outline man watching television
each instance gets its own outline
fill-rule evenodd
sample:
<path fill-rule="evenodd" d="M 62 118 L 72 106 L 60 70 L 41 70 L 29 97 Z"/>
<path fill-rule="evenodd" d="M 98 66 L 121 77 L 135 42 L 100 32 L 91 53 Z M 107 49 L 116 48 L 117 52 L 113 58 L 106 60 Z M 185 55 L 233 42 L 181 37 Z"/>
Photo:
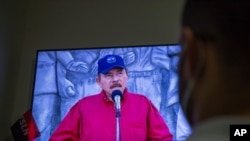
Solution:
<path fill-rule="evenodd" d="M 182 19 L 182 50 L 179 68 L 179 76 L 180 100 L 187 118 L 193 129 L 193 133 L 188 140 L 193 141 L 203 141 L 207 140 L 212 141 L 216 140 L 223 141 L 228 141 L 230 136 L 229 128 L 231 124 L 250 124 L 250 72 L 250 0 L 187 0 L 184 9 Z"/>

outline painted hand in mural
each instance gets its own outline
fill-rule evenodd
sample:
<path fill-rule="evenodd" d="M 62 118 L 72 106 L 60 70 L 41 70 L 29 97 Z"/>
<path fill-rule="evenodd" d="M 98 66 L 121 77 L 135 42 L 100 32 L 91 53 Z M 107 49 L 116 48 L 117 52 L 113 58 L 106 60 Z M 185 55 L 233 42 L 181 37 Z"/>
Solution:
<path fill-rule="evenodd" d="M 67 66 L 67 70 L 76 72 L 87 73 L 89 70 L 88 65 L 84 62 L 79 62 L 71 61 Z"/>

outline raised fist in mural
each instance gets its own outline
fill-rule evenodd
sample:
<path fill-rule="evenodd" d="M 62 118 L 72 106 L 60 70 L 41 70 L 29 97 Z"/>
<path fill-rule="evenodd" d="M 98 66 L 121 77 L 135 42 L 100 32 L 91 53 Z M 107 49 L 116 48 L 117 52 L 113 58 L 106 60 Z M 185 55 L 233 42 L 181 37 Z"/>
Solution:
<path fill-rule="evenodd" d="M 61 85 L 59 85 L 59 87 L 62 91 L 60 94 L 60 96 L 66 98 L 75 96 L 76 92 L 74 84 L 72 82 L 65 78 L 62 78 L 59 80 Z"/>
<path fill-rule="evenodd" d="M 126 52 L 126 53 L 122 55 L 125 65 L 128 65 L 134 62 L 135 60 L 135 53 L 132 51 L 128 51 L 130 52 Z"/>
<path fill-rule="evenodd" d="M 167 48 L 165 47 L 154 47 L 152 50 L 152 54 L 151 59 L 154 64 L 155 65 L 159 67 L 168 69 L 169 71 L 169 62 L 170 60 L 168 56 L 167 55 Z"/>

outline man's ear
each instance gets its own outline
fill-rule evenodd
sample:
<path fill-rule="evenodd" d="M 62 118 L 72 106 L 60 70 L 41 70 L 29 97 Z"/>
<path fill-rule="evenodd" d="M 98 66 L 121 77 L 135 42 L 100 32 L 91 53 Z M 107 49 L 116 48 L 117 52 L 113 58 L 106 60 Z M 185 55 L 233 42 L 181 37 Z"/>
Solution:
<path fill-rule="evenodd" d="M 195 75 L 198 63 L 200 58 L 199 57 L 199 49 L 198 47 L 196 38 L 195 38 L 192 30 L 188 27 L 183 27 L 182 32 L 182 42 L 183 50 L 184 60 L 184 65 L 183 69 L 185 69 L 184 72 L 185 77 L 189 79 L 196 77 L 193 75 Z"/>

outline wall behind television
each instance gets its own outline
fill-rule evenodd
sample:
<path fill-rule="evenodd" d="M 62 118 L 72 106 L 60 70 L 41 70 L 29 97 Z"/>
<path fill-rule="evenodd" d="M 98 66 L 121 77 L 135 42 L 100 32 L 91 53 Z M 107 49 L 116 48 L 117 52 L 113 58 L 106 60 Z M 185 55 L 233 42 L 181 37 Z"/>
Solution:
<path fill-rule="evenodd" d="M 33 83 L 35 55 L 37 49 L 81 48 L 86 47 L 118 46 L 131 45 L 166 44 L 177 43 L 179 34 L 179 25 L 181 9 L 183 4 L 183 0 L 160 0 L 155 2 L 151 1 L 136 1 L 132 0 L 128 1 L 67 1 L 69 0 L 53 1 L 45 0 L 38 2 L 24 0 L 20 1 L 16 0 L 11 0 L 5 2 L 1 1 L 0 6 L 1 19 L 0 30 L 0 82 L 0 140 L 7 141 L 12 139 L 9 127 L 30 107 L 30 103 Z"/>

